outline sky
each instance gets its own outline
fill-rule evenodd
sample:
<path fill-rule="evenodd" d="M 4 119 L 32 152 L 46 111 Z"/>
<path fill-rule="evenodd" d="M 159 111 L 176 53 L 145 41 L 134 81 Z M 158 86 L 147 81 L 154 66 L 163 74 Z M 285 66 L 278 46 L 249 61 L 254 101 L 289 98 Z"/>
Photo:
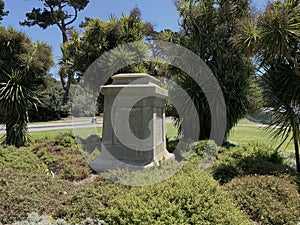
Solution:
<path fill-rule="evenodd" d="M 151 22 L 154 26 L 155 30 L 159 31 L 164 29 L 179 30 L 179 18 L 174 4 L 174 0 L 91 0 L 84 10 L 80 12 L 74 27 L 78 29 L 78 25 L 85 17 L 89 17 L 93 18 L 98 17 L 104 20 L 108 20 L 109 16 L 112 14 L 119 18 L 122 13 L 128 14 L 132 8 L 136 6 L 140 8 L 144 22 Z M 34 41 L 38 41 L 45 42 L 52 47 L 53 54 L 57 63 L 60 58 L 60 44 L 62 43 L 62 39 L 60 31 L 55 25 L 44 30 L 43 30 L 37 26 L 29 27 L 20 26 L 19 21 L 24 21 L 26 12 L 29 12 L 34 8 L 44 7 L 40 0 L 4 0 L 5 4 L 5 10 L 9 10 L 9 15 L 5 17 L 1 22 L 1 25 L 5 27 L 12 27 L 16 30 L 23 32 L 29 36 Z M 253 4 L 259 9 L 263 9 L 265 7 L 267 0 L 252 0 Z M 50 72 L 55 76 L 57 72 L 58 68 L 57 66 L 52 68 Z"/>

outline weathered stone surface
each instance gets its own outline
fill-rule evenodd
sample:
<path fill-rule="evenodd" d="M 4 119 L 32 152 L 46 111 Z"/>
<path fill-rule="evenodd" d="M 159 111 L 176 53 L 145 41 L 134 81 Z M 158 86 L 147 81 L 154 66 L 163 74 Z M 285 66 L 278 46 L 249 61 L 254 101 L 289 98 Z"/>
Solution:
<path fill-rule="evenodd" d="M 174 155 L 167 152 L 166 147 L 165 112 L 165 99 L 168 95 L 168 91 L 160 87 L 158 80 L 147 74 L 119 74 L 113 76 L 113 84 L 101 87 L 101 92 L 104 96 L 104 106 L 103 133 L 101 151 L 101 157 L 93 161 L 89 164 L 92 169 L 97 172 L 101 172 L 109 170 L 126 168 L 130 170 L 140 169 L 158 164 L 161 160 L 170 159 L 174 159 Z"/>

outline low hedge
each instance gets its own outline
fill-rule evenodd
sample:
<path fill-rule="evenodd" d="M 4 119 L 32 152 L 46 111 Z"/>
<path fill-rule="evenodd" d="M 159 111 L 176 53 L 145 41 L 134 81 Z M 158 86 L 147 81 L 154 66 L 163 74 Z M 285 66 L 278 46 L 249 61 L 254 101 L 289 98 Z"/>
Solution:
<path fill-rule="evenodd" d="M 17 169 L 30 172 L 34 172 L 36 171 L 57 176 L 63 179 L 72 181 L 75 180 L 80 180 L 86 178 L 90 173 L 87 162 L 79 150 L 74 138 L 70 133 L 64 133 L 56 137 L 39 143 L 39 142 L 27 147 L 17 148 L 12 146 L 0 148 L 0 167 L 6 168 Z"/>
<path fill-rule="evenodd" d="M 127 192 L 122 192 L 108 203 L 109 207 L 105 218 L 103 219 L 109 224 L 134 224 L 138 225 L 159 224 L 163 225 L 168 224 L 230 224 L 251 224 L 248 219 L 236 206 L 229 195 L 224 190 L 209 174 L 200 171 L 195 165 L 190 164 L 186 166 L 174 176 L 169 179 L 159 183 L 148 186 L 133 187 Z"/>
<path fill-rule="evenodd" d="M 234 225 L 239 224 L 250 224 L 247 216 L 240 211 L 229 194 L 208 174 L 200 171 L 191 165 L 186 165 L 183 169 L 171 178 L 159 183 L 147 186 L 128 186 L 120 185 L 102 179 L 101 176 L 80 183 L 76 183 L 64 180 L 44 174 L 23 172 L 18 170 L 4 169 L 0 175 L 0 199 L 1 203 L 0 208 L 0 222 L 4 223 L 10 223 L 26 219 L 27 214 L 31 212 L 37 212 L 41 214 L 50 215 L 55 219 L 63 219 L 69 223 L 79 223 L 87 217 L 105 221 L 108 224 L 188 224 L 230 224 Z"/>
<path fill-rule="evenodd" d="M 288 179 L 271 176 L 244 176 L 246 177 L 236 178 L 227 184 L 226 183 L 226 188 L 236 200 L 241 209 L 249 215 L 251 219 L 262 225 L 294 225 L 300 223 L 300 196 L 297 190 L 297 186 L 291 183 Z"/>
<path fill-rule="evenodd" d="M 67 193 L 69 193 L 73 186 L 72 182 L 59 179 L 51 175 L 38 172 L 28 172 L 20 170 L 3 168 L 0 174 L 0 223 L 6 224 L 25 219 L 30 212 L 36 212 L 49 214 L 51 212 L 55 210 Z"/>
<path fill-rule="evenodd" d="M 227 149 L 221 149 L 224 151 L 218 155 L 218 159 L 213 165 L 211 169 L 214 178 L 220 182 L 221 184 L 229 182 L 233 178 L 242 176 L 247 175 L 272 175 L 276 176 L 291 175 L 296 175 L 295 171 L 289 167 L 282 156 L 275 150 L 268 147 L 264 145 L 246 145 L 234 147 Z"/>

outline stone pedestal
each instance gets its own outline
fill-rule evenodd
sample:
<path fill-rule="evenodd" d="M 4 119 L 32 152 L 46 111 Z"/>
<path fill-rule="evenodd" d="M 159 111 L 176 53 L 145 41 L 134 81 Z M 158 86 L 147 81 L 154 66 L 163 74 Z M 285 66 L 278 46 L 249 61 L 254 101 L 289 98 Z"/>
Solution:
<path fill-rule="evenodd" d="M 112 76 L 114 82 L 110 85 L 102 86 L 100 90 L 104 97 L 104 110 L 102 139 L 101 152 L 100 158 L 91 162 L 89 165 L 91 169 L 97 172 L 103 172 L 109 170 L 125 168 L 129 170 L 133 170 L 145 168 L 157 164 L 162 160 L 169 159 L 174 159 L 174 155 L 169 153 L 166 149 L 165 109 L 165 99 L 168 95 L 168 91 L 158 86 L 160 81 L 147 74 L 120 74 Z"/>

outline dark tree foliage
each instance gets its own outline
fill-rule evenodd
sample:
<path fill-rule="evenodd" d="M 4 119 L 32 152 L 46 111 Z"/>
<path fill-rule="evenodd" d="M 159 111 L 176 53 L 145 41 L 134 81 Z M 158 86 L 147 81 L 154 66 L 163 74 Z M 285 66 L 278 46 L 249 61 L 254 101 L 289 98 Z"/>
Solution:
<path fill-rule="evenodd" d="M 60 30 L 62 34 L 63 42 L 64 43 L 68 41 L 68 31 L 71 27 L 70 26 L 77 18 L 78 12 L 82 10 L 86 7 L 90 0 L 41 0 L 44 4 L 44 8 L 33 8 L 31 12 L 27 13 L 26 14 L 27 19 L 20 23 L 21 25 L 26 26 L 33 26 L 37 25 L 43 29 L 49 28 L 47 27 L 51 26 L 56 25 Z"/>
<path fill-rule="evenodd" d="M 142 21 L 141 13 L 139 9 L 136 7 L 131 10 L 130 15 L 123 14 L 119 19 L 112 15 L 110 16 L 108 21 L 104 21 L 98 18 L 86 18 L 85 22 L 81 23 L 82 33 L 74 30 L 71 34 L 69 42 L 65 43 L 62 47 L 63 56 L 60 62 L 60 74 L 65 77 L 70 77 L 69 83 L 66 85 L 71 86 L 72 81 L 80 80 L 84 73 L 93 62 L 106 52 L 114 49 L 119 46 L 124 44 L 142 40 L 146 37 L 153 33 L 153 24 Z M 131 65 L 131 66 L 124 68 L 120 72 L 146 72 L 145 65 Z M 100 96 L 98 99 L 99 111 L 101 111 L 103 98 Z M 141 47 L 136 50 L 139 51 L 143 54 L 144 49 Z M 120 55 L 120 57 L 124 58 L 128 57 L 128 55 Z"/>
<path fill-rule="evenodd" d="M 8 15 L 9 11 L 6 11 L 4 10 L 5 6 L 4 2 L 1 0 L 0 1 L 0 21 L 3 20 L 3 17 Z"/>
<path fill-rule="evenodd" d="M 238 24 L 240 21 L 250 17 L 250 9 L 248 0 L 239 1 L 231 0 L 223 0 L 219 1 L 207 0 L 179 0 L 175 2 L 181 19 L 181 25 L 182 29 L 177 33 L 169 31 L 162 32 L 158 34 L 159 38 L 181 44 L 195 53 L 209 66 L 217 79 L 222 89 L 226 105 L 227 120 L 226 135 L 230 130 L 239 120 L 245 116 L 249 107 L 249 101 L 250 79 L 254 72 L 250 59 L 245 57 L 232 42 L 232 37 L 236 34 Z M 199 139 L 206 139 L 210 138 L 211 126 L 211 120 L 210 111 L 206 97 L 199 86 L 195 82 L 192 78 L 173 68 L 173 74 L 177 74 L 174 78 L 178 84 L 184 88 L 193 101 L 199 114 L 199 118 L 200 132 Z M 176 119 L 178 122 L 182 119 L 177 116 Z"/>
<path fill-rule="evenodd" d="M 44 83 L 44 77 L 46 73 L 53 64 L 53 58 L 50 47 L 43 43 L 38 42 L 34 43 L 23 33 L 16 31 L 12 28 L 6 29 L 0 26 L 0 114 L 6 127 L 6 134 L 4 143 L 8 145 L 14 145 L 18 147 L 23 146 L 27 141 L 28 110 L 33 107 L 35 108 L 40 102 L 39 95 L 42 90 Z"/>
<path fill-rule="evenodd" d="M 25 14 L 27 19 L 20 23 L 21 25 L 26 26 L 33 26 L 37 25 L 43 29 L 45 29 L 52 25 L 56 26 L 60 29 L 62 36 L 63 43 L 68 42 L 69 37 L 69 33 L 73 28 L 71 25 L 75 22 L 78 16 L 78 12 L 84 10 L 90 0 L 41 0 L 44 4 L 44 8 L 33 8 L 31 12 Z M 72 77 L 66 76 L 60 73 L 61 84 L 64 90 L 64 103 L 70 105 L 70 94 L 69 96 L 70 89 L 70 85 L 72 81 Z"/>
<path fill-rule="evenodd" d="M 63 105 L 63 89 L 61 86 L 60 82 L 58 81 L 49 74 L 44 78 L 43 92 L 40 98 L 40 104 L 37 105 L 37 109 L 33 108 L 29 109 L 29 119 L 31 122 L 36 121 L 44 121 L 57 120 L 68 116 L 67 113 L 67 109 L 68 108 Z"/>
<path fill-rule="evenodd" d="M 66 72 L 73 71 L 80 77 L 92 63 L 104 53 L 124 44 L 142 40 L 153 33 L 153 26 L 151 23 L 145 22 L 142 19 L 141 13 L 139 8 L 135 7 L 130 11 L 129 15 L 124 14 L 119 18 L 114 17 L 116 16 L 111 15 L 108 21 L 104 21 L 98 18 L 88 18 L 80 25 L 84 30 L 82 34 L 74 31 L 71 35 L 70 42 L 63 46 L 63 52 L 62 69 L 66 69 L 69 71 L 62 70 Z M 66 62 L 75 62 L 71 65 Z"/>

